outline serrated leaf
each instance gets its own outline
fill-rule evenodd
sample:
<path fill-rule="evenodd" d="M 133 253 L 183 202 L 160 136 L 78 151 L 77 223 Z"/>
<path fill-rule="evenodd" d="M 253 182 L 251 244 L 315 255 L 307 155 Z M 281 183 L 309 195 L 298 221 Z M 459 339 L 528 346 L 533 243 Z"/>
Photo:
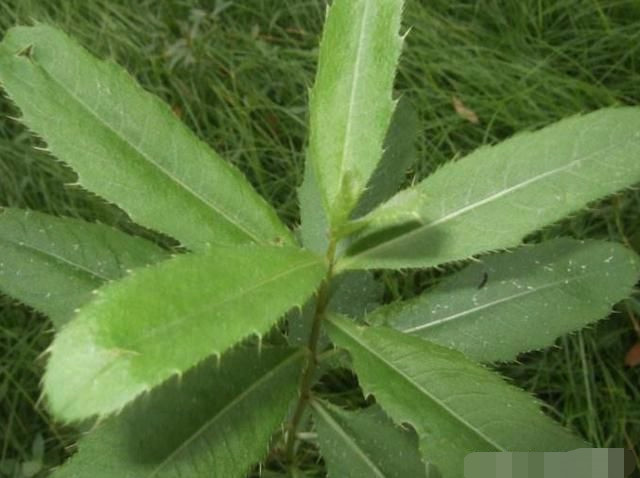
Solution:
<path fill-rule="evenodd" d="M 382 202 L 388 199 L 395 194 L 405 178 L 406 171 L 415 161 L 417 157 L 416 145 L 415 145 L 418 128 L 418 115 L 406 97 L 402 97 L 398 102 L 393 114 L 384 142 L 384 153 L 372 176 L 353 213 L 353 217 L 359 217 L 365 215 Z"/>
<path fill-rule="evenodd" d="M 461 160 L 447 164 L 416 186 L 403 191 L 365 217 L 365 229 L 337 268 L 382 268 L 427 267 L 462 259 L 484 252 L 518 245 L 524 236 L 584 207 L 590 202 L 619 190 L 633 185 L 640 180 L 640 108 L 612 108 L 563 120 L 537 132 L 520 134 L 495 146 L 481 148 Z"/>
<path fill-rule="evenodd" d="M 395 71 L 402 46 L 402 39 L 399 35 L 400 19 L 403 6 L 403 0 L 335 0 L 329 9 L 321 42 L 316 80 L 310 96 L 310 127 L 309 158 L 323 195 L 325 208 L 333 226 L 340 226 L 347 218 L 367 184 L 382 154 L 382 146 L 394 107 L 391 95 Z"/>
<path fill-rule="evenodd" d="M 63 33 L 49 26 L 40 25 L 35 27 L 16 27 L 9 30 L 0 46 L 0 81 L 5 90 L 22 111 L 22 121 L 46 141 L 49 149 L 78 173 L 80 184 L 123 208 L 136 222 L 174 237 L 190 248 L 201 251 L 207 243 L 230 244 L 254 241 L 258 243 L 291 242 L 291 237 L 272 209 L 250 186 L 240 172 L 224 161 L 180 122 L 165 103 L 141 89 L 124 70 L 112 63 L 99 61 Z"/>
<path fill-rule="evenodd" d="M 252 465 L 259 461 L 267 452 L 270 437 L 286 416 L 290 404 L 295 397 L 300 371 L 304 363 L 304 353 L 300 350 L 266 348 L 260 351 L 253 348 L 241 348 L 223 356 L 219 365 L 215 360 L 208 360 L 186 373 L 181 380 L 173 379 L 136 401 L 118 416 L 109 419 L 78 442 L 79 451 L 52 476 L 56 478 L 170 478 L 203 476 L 220 477 L 243 477 Z"/>
<path fill-rule="evenodd" d="M 619 244 L 596 241 L 579 241 L 563 238 L 532 246 L 525 246 L 513 252 L 490 255 L 448 278 L 434 289 L 414 299 L 379 308 L 366 318 L 371 324 L 384 324 L 460 351 L 473 360 L 488 362 L 514 360 L 519 353 L 551 346 L 557 337 L 576 330 L 605 317 L 613 305 L 630 294 L 640 275 L 640 262 L 636 254 Z"/>
<path fill-rule="evenodd" d="M 437 466 L 445 478 L 463 478 L 463 459 L 468 453 L 482 451 L 564 451 L 584 447 L 585 443 L 542 414 L 536 401 L 524 392 L 504 382 L 498 375 L 470 361 L 460 352 L 384 327 L 360 327 L 345 319 L 333 318 L 327 324 L 329 335 L 336 345 L 347 350 L 350 354 L 361 385 L 365 393 L 374 395 L 376 400 L 396 423 L 409 423 L 418 433 L 423 457 Z"/>
<path fill-rule="evenodd" d="M 329 478 L 407 478 L 426 478 L 426 465 L 422 462 L 418 447 L 417 437 L 411 431 L 400 428 L 387 417 L 379 406 L 374 405 L 358 412 L 351 412 L 343 410 L 328 403 L 315 400 L 311 403 L 321 451 L 327 465 Z"/>
<path fill-rule="evenodd" d="M 59 418 L 66 421 L 78 420 L 94 415 L 104 415 L 117 411 L 137 396 L 159 384 L 173 375 L 182 373 L 209 355 L 221 354 L 249 335 L 263 335 L 289 308 L 303 303 L 322 279 L 326 268 L 322 259 L 300 249 L 288 247 L 246 245 L 234 247 L 212 247 L 205 252 L 184 255 L 138 272 L 118 282 L 104 287 L 95 300 L 80 310 L 76 318 L 57 335 L 51 347 L 51 355 L 44 378 L 45 389 L 52 412 Z"/>
<path fill-rule="evenodd" d="M 165 260 L 169 257 L 168 253 L 150 242 L 101 224 L 95 224 L 76 219 L 51 216 L 33 211 L 5 208 L 0 214 L 0 290 L 43 313 L 49 316 L 56 327 L 61 327 L 72 315 L 74 310 L 90 301 L 94 290 L 104 283 L 125 276 L 128 270 Z"/>

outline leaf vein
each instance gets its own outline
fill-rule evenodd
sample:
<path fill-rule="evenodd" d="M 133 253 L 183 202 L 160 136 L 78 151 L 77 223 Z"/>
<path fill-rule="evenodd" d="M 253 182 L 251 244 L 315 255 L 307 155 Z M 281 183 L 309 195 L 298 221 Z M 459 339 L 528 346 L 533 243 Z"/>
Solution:
<path fill-rule="evenodd" d="M 427 397 L 446 412 L 450 416 L 498 451 L 506 451 L 506 448 L 500 445 L 487 436 L 479 429 L 462 417 L 449 407 L 441 400 L 436 397 L 420 384 L 402 370 L 381 356 L 379 352 L 370 347 L 355 336 L 351 334 L 334 321 L 331 323 L 349 337 L 375 358 L 384 366 L 390 369 L 401 378 L 420 393 Z"/>

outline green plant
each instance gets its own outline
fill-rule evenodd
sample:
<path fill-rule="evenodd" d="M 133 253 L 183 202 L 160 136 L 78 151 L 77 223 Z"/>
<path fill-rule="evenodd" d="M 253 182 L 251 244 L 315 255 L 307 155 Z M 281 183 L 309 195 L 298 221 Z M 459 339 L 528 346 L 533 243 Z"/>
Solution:
<path fill-rule="evenodd" d="M 420 183 L 393 195 L 412 159 L 412 110 L 404 103 L 394 109 L 391 90 L 402 41 L 399 35 L 402 1 L 335 0 L 327 18 L 315 87 L 311 92 L 309 154 L 300 196 L 302 245 L 240 175 L 181 125 L 166 106 L 140 89 L 118 66 L 96 60 L 57 30 L 44 26 L 12 28 L 0 46 L 0 81 L 23 113 L 22 121 L 43 137 L 50 151 L 77 171 L 80 184 L 123 208 L 137 223 L 175 238 L 181 244 L 171 251 L 102 225 L 7 208 L 0 216 L 0 288 L 51 317 L 57 328 L 44 381 L 47 402 L 55 416 L 69 423 L 99 417 L 101 423 L 79 443 L 79 452 L 54 476 L 242 476 L 271 449 L 270 460 L 294 475 L 310 414 L 330 476 L 427 476 L 423 460 L 433 463 L 446 478 L 462 476 L 463 457 L 471 451 L 508 450 L 552 451 L 578 448 L 586 444 L 540 413 L 538 403 L 478 363 L 514 360 L 518 353 L 548 346 L 558 337 L 605 316 L 612 305 L 629 294 L 640 270 L 636 255 L 616 243 L 558 239 L 484 257 L 418 298 L 373 309 L 378 291 L 368 269 L 425 268 L 519 245 L 525 236 L 606 195 L 639 182 L 640 110 L 629 108 L 609 109 L 568 119 L 537 132 L 521 134 L 497 146 L 486 147 L 444 167 Z M 358 412 L 341 409 L 313 389 L 318 380 L 336 367 L 353 368 L 365 393 L 378 403 Z"/>

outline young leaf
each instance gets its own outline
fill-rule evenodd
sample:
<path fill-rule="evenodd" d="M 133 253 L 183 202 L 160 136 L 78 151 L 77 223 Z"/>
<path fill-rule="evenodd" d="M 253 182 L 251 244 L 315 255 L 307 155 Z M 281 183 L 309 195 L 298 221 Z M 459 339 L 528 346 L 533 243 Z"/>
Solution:
<path fill-rule="evenodd" d="M 91 300 L 93 291 L 105 282 L 123 277 L 128 270 L 167 259 L 169 254 L 149 241 L 126 234 L 116 229 L 100 224 L 94 224 L 71 218 L 56 217 L 32 211 L 7 208 L 0 214 L 0 290 L 14 297 L 50 317 L 57 328 L 69 319 L 75 309 Z"/>
<path fill-rule="evenodd" d="M 362 477 L 381 478 L 426 478 L 426 465 L 422 461 L 418 448 L 418 444 L 415 434 L 399 427 L 388 418 L 379 406 L 375 405 L 357 412 L 348 412 L 325 402 L 315 400 L 311 402 L 318 436 L 318 440 L 322 454 L 327 464 L 328 478 L 358 478 Z"/>
<path fill-rule="evenodd" d="M 393 114 L 384 142 L 384 153 L 354 211 L 352 216 L 357 217 L 365 215 L 381 203 L 395 194 L 405 178 L 406 170 L 415 162 L 417 155 L 415 143 L 418 129 L 418 117 L 414 109 L 406 98 L 402 97 L 398 102 Z"/>
<path fill-rule="evenodd" d="M 636 254 L 619 244 L 596 241 L 579 241 L 563 238 L 532 246 L 525 246 L 513 252 L 491 255 L 455 274 L 431 291 L 412 300 L 381 307 L 367 317 L 369 323 L 384 324 L 460 351 L 473 360 L 488 362 L 515 359 L 519 353 L 551 346 L 557 337 L 579 329 L 590 323 L 605 317 L 613 305 L 630 294 L 640 275 L 640 262 Z"/>
<path fill-rule="evenodd" d="M 347 218 L 367 184 L 382 154 L 382 146 L 394 107 L 391 95 L 395 71 L 402 46 L 402 38 L 398 36 L 403 0 L 335 0 L 329 9 L 321 43 L 316 81 L 310 95 L 310 138 L 308 158 L 314 170 L 332 226 L 340 226 Z"/>
<path fill-rule="evenodd" d="M 463 478 L 463 460 L 468 453 L 480 451 L 564 451 L 584 447 L 585 443 L 572 435 L 541 413 L 535 400 L 522 391 L 510 386 L 492 372 L 470 361 L 459 352 L 385 327 L 360 327 L 345 319 L 333 318 L 327 325 L 330 337 L 336 345 L 350 352 L 361 385 L 366 393 L 375 395 L 376 400 L 397 423 L 409 423 L 418 433 L 423 456 L 438 467 L 444 477 Z"/>
<path fill-rule="evenodd" d="M 52 476 L 56 478 L 142 478 L 176 478 L 181 476 L 244 477 L 250 466 L 259 461 L 267 452 L 270 437 L 286 416 L 288 408 L 296 393 L 300 371 L 304 362 L 304 353 L 300 350 L 266 348 L 260 351 L 252 348 L 241 348 L 224 355 L 218 365 L 215 360 L 208 360 L 188 372 L 180 379 L 173 379 L 137 400 L 120 415 L 107 420 L 78 442 L 79 451 Z"/>
<path fill-rule="evenodd" d="M 239 172 L 193 135 L 159 99 L 143 91 L 124 70 L 112 63 L 99 61 L 63 33 L 50 27 L 41 25 L 34 27 L 16 27 L 8 31 L 0 47 L 0 81 L 8 94 L 23 112 L 23 121 L 46 141 L 51 151 L 75 170 L 82 185 L 123 208 L 136 222 L 175 237 L 191 249 L 202 250 L 207 243 L 230 244 L 254 241 L 258 243 L 291 242 L 290 235 L 273 210 L 250 186 Z"/>
<path fill-rule="evenodd" d="M 367 213 L 377 205 L 393 195 L 404 179 L 406 169 L 416 160 L 415 140 L 417 132 L 418 120 L 416 112 L 406 99 L 400 98 L 392 117 L 390 126 L 385 139 L 383 156 L 368 184 L 353 213 L 355 217 L 361 216 Z M 302 242 L 307 249 L 322 255 L 328 250 L 330 232 L 325 212 L 322 205 L 322 195 L 316 180 L 311 162 L 307 161 L 305 165 L 305 176 L 302 184 L 298 191 L 300 206 Z"/>
<path fill-rule="evenodd" d="M 300 249 L 287 247 L 247 245 L 232 247 L 212 247 L 205 252 L 185 255 L 138 272 L 118 282 L 104 287 L 95 300 L 80 310 L 78 316 L 61 331 L 54 340 L 44 382 L 51 410 L 60 419 L 68 421 L 114 412 L 142 393 L 151 389 L 173 375 L 182 373 L 209 355 L 220 355 L 247 336 L 264 334 L 290 307 L 302 304 L 322 279 L 326 268 L 322 259 Z"/>
<path fill-rule="evenodd" d="M 465 258 L 484 252 L 518 245 L 525 235 L 580 209 L 592 201 L 634 184 L 640 180 L 640 108 L 614 108 L 569 118 L 536 132 L 518 135 L 493 147 L 483 147 L 461 160 L 446 165 L 416 186 L 403 191 L 362 219 L 367 224 L 360 239 L 353 244 L 338 268 L 382 268 L 427 267 Z"/>

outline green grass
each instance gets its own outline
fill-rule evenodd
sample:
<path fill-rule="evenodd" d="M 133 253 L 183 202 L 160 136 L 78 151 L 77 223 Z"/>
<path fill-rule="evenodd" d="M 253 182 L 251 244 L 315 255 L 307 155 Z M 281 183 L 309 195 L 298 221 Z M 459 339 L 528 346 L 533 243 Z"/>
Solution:
<path fill-rule="evenodd" d="M 293 226 L 297 222 L 296 185 L 301 183 L 305 144 L 307 92 L 312 83 L 325 3 L 319 0 L 248 0 L 239 2 L 180 0 L 140 0 L 133 9 L 125 0 L 6 0 L 0 3 L 0 33 L 13 24 L 39 21 L 57 24 L 95 53 L 124 65 L 145 87 L 165 99 L 192 130 L 245 172 L 257 189 L 277 207 L 284 220 Z M 534 0 L 504 1 L 409 0 L 404 23 L 411 27 L 397 82 L 397 90 L 410 98 L 421 118 L 420 161 L 407 176 L 407 183 L 422 177 L 450 159 L 464 155 L 481 144 L 495 142 L 525 128 L 536 128 L 568 115 L 617 104 L 640 105 L 640 4 L 634 0 Z M 499 367 L 504 373 L 548 402 L 550 413 L 577 430 L 596 446 L 631 447 L 640 441 L 640 370 L 623 368 L 625 351 L 637 338 L 631 324 L 632 309 L 624 303 L 617 308 L 613 318 L 579 334 L 559 340 L 556 348 L 523 356 L 520 363 Z M 43 360 L 39 357 L 52 336 L 48 321 L 6 298 L 1 298 L 0 313 L 0 476 L 22 476 L 8 470 L 31 460 L 44 439 L 44 463 L 54 465 L 65 456 L 76 435 L 55 425 L 38 401 Z M 0 203 L 102 221 L 139 232 L 120 211 L 78 188 L 64 185 L 74 181 L 73 173 L 34 148 L 40 143 L 9 117 L 18 113 L 4 101 L 0 103 Z M 587 211 L 533 236 L 531 240 L 558 235 L 602 238 L 640 245 L 640 194 L 632 190 L 599 203 Z M 414 295 L 434 284 L 446 271 L 382 275 L 388 300 Z M 481 122 L 473 124 L 457 115 L 451 104 L 454 95 L 477 114 Z M 324 392 L 355 384 L 347 373 L 326 378 Z M 303 466 L 311 476 L 321 476 L 322 466 L 310 445 Z M 347 403 L 362 399 L 354 392 L 339 399 Z M 269 463 L 277 468 L 277 455 Z"/>

